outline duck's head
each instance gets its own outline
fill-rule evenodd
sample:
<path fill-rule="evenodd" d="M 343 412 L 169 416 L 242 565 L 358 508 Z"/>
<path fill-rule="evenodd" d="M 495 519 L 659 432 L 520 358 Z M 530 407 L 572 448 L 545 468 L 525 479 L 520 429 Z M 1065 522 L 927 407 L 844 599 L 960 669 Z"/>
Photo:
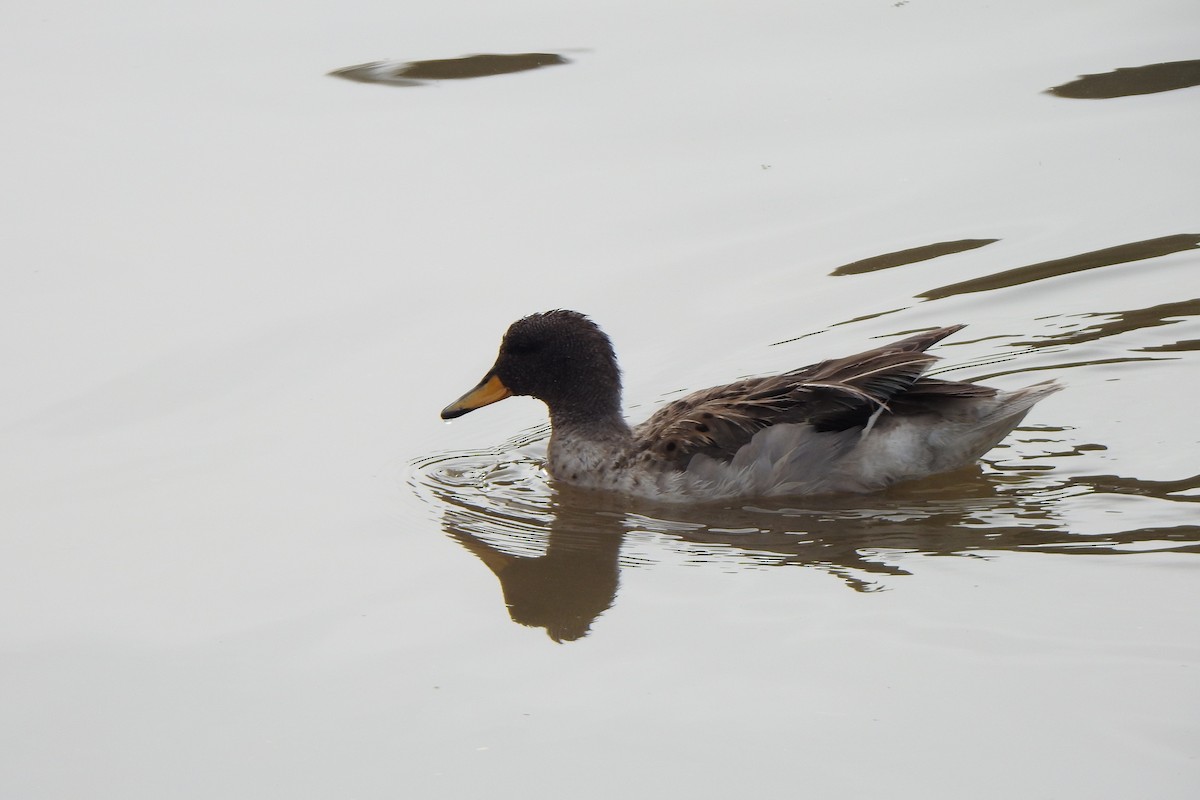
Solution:
<path fill-rule="evenodd" d="M 442 419 L 453 419 L 481 407 L 513 395 L 534 397 L 545 402 L 554 416 L 561 417 L 566 415 L 597 416 L 620 411 L 620 383 L 619 370 L 610 340 L 597 325 L 584 315 L 574 311 L 554 310 L 525 317 L 511 325 L 503 338 L 496 362 L 476 387 L 441 411 Z"/>

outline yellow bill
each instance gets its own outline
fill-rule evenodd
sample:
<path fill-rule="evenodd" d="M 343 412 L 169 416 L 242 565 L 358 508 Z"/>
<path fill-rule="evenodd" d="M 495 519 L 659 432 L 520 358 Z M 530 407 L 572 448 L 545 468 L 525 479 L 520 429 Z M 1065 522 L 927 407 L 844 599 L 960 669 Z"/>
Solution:
<path fill-rule="evenodd" d="M 511 396 L 511 392 L 494 373 L 489 373 L 477 386 L 441 411 L 441 417 L 448 420 L 461 416 L 471 411 Z"/>

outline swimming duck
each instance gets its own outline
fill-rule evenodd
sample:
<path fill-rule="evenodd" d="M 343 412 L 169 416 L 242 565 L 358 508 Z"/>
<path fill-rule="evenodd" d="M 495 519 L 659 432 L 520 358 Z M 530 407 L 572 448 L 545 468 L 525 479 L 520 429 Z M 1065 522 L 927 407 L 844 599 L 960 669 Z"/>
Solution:
<path fill-rule="evenodd" d="M 1037 402 L 1062 387 L 1053 380 L 1006 392 L 988 386 L 923 377 L 936 358 L 924 351 L 965 326 L 958 325 L 930 330 L 852 356 L 829 360 L 774 376 L 750 378 L 692 393 L 663 407 L 644 422 L 631 428 L 622 416 L 620 372 L 610 339 L 591 319 L 575 311 L 555 310 L 528 316 L 512 324 L 504 335 L 496 362 L 477 386 L 440 412 L 443 419 L 451 419 L 513 395 L 536 397 L 547 404 L 552 426 L 546 468 L 557 482 L 663 500 L 689 500 L 866 492 L 970 465 L 1004 438 Z"/>

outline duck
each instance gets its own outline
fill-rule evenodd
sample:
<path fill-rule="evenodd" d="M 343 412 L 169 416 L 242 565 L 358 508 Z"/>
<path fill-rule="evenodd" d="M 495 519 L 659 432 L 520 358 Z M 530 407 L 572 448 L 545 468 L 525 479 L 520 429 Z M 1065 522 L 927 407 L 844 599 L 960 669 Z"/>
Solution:
<path fill-rule="evenodd" d="M 892 485 L 970 466 L 1012 432 L 1036 403 L 1063 387 L 1052 380 L 1008 391 L 980 384 L 929 378 L 925 374 L 938 359 L 925 350 L 966 326 L 956 325 L 923 331 L 851 356 L 831 359 L 776 375 L 749 378 L 694 392 L 667 404 L 634 427 L 623 416 L 621 374 L 611 340 L 590 317 L 575 311 L 559 309 L 529 315 L 513 323 L 503 336 L 495 363 L 477 385 L 441 411 L 443 420 L 453 419 L 511 396 L 529 396 L 546 403 L 551 425 L 545 468 L 554 482 L 655 500 L 693 501 L 878 492 Z"/>

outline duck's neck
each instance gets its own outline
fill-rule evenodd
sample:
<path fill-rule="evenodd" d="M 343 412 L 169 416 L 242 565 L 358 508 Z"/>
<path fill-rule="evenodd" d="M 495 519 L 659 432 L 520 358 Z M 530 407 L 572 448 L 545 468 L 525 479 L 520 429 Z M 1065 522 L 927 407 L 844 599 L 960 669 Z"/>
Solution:
<path fill-rule="evenodd" d="M 548 469 L 554 477 L 573 483 L 587 483 L 585 476 L 595 476 L 612 468 L 617 460 L 626 453 L 632 441 L 632 432 L 617 407 L 600 413 L 594 408 L 585 413 L 573 413 L 569 410 L 551 408 L 552 432 L 548 448 Z"/>

